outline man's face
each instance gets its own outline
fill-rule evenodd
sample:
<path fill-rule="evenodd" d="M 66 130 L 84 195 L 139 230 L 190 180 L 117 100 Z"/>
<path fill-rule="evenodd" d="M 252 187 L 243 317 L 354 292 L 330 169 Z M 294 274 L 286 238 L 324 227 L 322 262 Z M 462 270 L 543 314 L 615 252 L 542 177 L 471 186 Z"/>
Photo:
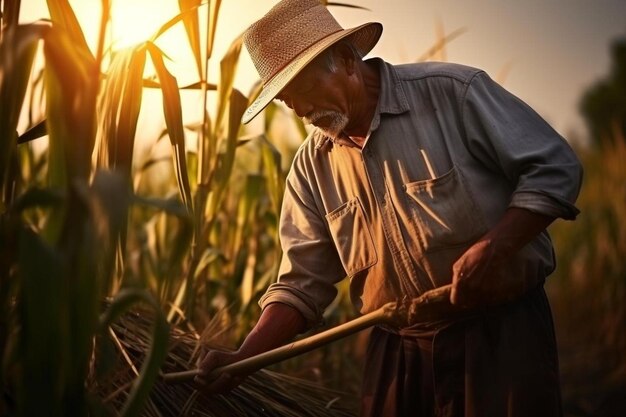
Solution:
<path fill-rule="evenodd" d="M 295 111 L 305 124 L 310 124 L 319 128 L 327 135 L 334 139 L 338 137 L 347 126 L 349 121 L 344 84 L 341 81 L 341 67 L 332 72 L 328 67 L 324 58 L 315 60 L 303 70 L 275 97 L 282 101 L 289 107 Z"/>

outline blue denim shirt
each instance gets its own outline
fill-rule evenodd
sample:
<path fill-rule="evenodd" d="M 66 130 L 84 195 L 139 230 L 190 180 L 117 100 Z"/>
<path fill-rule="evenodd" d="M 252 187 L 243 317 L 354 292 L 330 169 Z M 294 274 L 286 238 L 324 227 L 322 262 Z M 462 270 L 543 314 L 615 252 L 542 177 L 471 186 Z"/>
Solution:
<path fill-rule="evenodd" d="M 297 153 L 288 176 L 281 215 L 280 232 L 283 255 L 277 282 L 270 286 L 260 302 L 262 307 L 273 302 L 285 303 L 297 308 L 312 325 L 319 322 L 325 309 L 337 295 L 334 284 L 349 276 L 352 302 L 360 312 L 367 313 L 390 301 L 405 297 L 414 297 L 428 290 L 451 282 L 453 262 L 474 242 L 496 224 L 508 207 L 517 207 L 555 217 L 574 219 L 578 212 L 573 204 L 579 191 L 582 175 L 581 165 L 567 142 L 527 105 L 493 81 L 481 70 L 449 63 L 425 63 L 394 66 L 379 59 L 374 59 L 380 70 L 381 90 L 370 132 L 362 149 L 334 143 L 319 130 L 312 131 Z M 503 280 L 511 280 L 527 288 L 540 284 L 555 267 L 552 246 L 547 232 L 543 232 L 495 273 Z"/>

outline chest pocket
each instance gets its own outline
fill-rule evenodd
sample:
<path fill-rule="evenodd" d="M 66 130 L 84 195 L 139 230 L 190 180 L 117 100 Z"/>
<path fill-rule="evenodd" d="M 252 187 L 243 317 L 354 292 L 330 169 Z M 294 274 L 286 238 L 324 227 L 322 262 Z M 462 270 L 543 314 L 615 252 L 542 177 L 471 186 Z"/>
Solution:
<path fill-rule="evenodd" d="M 326 215 L 332 237 L 344 268 L 348 276 L 352 276 L 376 263 L 377 257 L 371 233 L 369 228 L 361 205 L 358 198 L 354 198 Z"/>
<path fill-rule="evenodd" d="M 437 178 L 409 183 L 405 185 L 406 192 L 409 197 L 409 208 L 422 244 L 426 252 L 465 244 L 476 239 L 487 231 L 481 212 L 463 183 L 462 178 L 455 166 L 443 176 Z"/>

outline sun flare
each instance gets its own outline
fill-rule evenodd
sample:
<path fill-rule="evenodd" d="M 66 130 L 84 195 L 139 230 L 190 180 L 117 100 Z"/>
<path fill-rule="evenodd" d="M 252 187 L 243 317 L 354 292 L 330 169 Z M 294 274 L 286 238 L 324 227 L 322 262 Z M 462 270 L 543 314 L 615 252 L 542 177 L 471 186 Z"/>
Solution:
<path fill-rule="evenodd" d="M 113 2 L 111 9 L 110 36 L 112 49 L 116 50 L 134 45 L 148 40 L 158 31 L 161 26 L 178 13 L 175 3 L 171 2 L 160 4 L 156 7 L 154 1 L 142 0 L 135 0 L 131 1 L 117 1 Z M 162 42 L 176 44 L 176 40 L 171 40 L 172 36 L 164 36 Z"/>

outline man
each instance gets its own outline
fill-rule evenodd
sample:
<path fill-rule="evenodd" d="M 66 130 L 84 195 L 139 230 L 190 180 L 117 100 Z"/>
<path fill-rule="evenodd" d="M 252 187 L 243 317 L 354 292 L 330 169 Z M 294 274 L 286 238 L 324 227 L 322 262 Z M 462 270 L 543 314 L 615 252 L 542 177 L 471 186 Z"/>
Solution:
<path fill-rule="evenodd" d="M 556 416 L 561 414 L 556 347 L 549 306 L 542 285 L 554 268 L 553 250 L 545 228 L 556 218 L 574 219 L 579 211 L 573 206 L 581 181 L 581 166 L 568 144 L 524 103 L 503 89 L 480 70 L 453 64 L 431 63 L 394 66 L 379 59 L 361 60 L 378 40 L 383 26 L 371 22 L 352 29 L 343 29 L 317 0 L 284 0 L 247 30 L 244 41 L 263 81 L 264 90 L 243 116 L 246 123 L 275 98 L 281 100 L 306 122 L 316 126 L 297 153 L 287 179 L 280 228 L 283 255 L 279 277 L 260 301 L 263 311 L 258 323 L 236 353 L 209 352 L 200 364 L 202 374 L 195 381 L 208 392 L 224 392 L 240 383 L 242 377 L 223 374 L 214 381 L 204 380 L 210 370 L 281 345 L 321 321 L 323 312 L 336 295 L 334 284 L 348 275 L 352 302 L 364 314 L 390 301 L 415 297 L 429 290 L 452 282 L 449 315 L 401 329 L 375 327 L 366 355 L 361 407 L 362 416 Z"/>

